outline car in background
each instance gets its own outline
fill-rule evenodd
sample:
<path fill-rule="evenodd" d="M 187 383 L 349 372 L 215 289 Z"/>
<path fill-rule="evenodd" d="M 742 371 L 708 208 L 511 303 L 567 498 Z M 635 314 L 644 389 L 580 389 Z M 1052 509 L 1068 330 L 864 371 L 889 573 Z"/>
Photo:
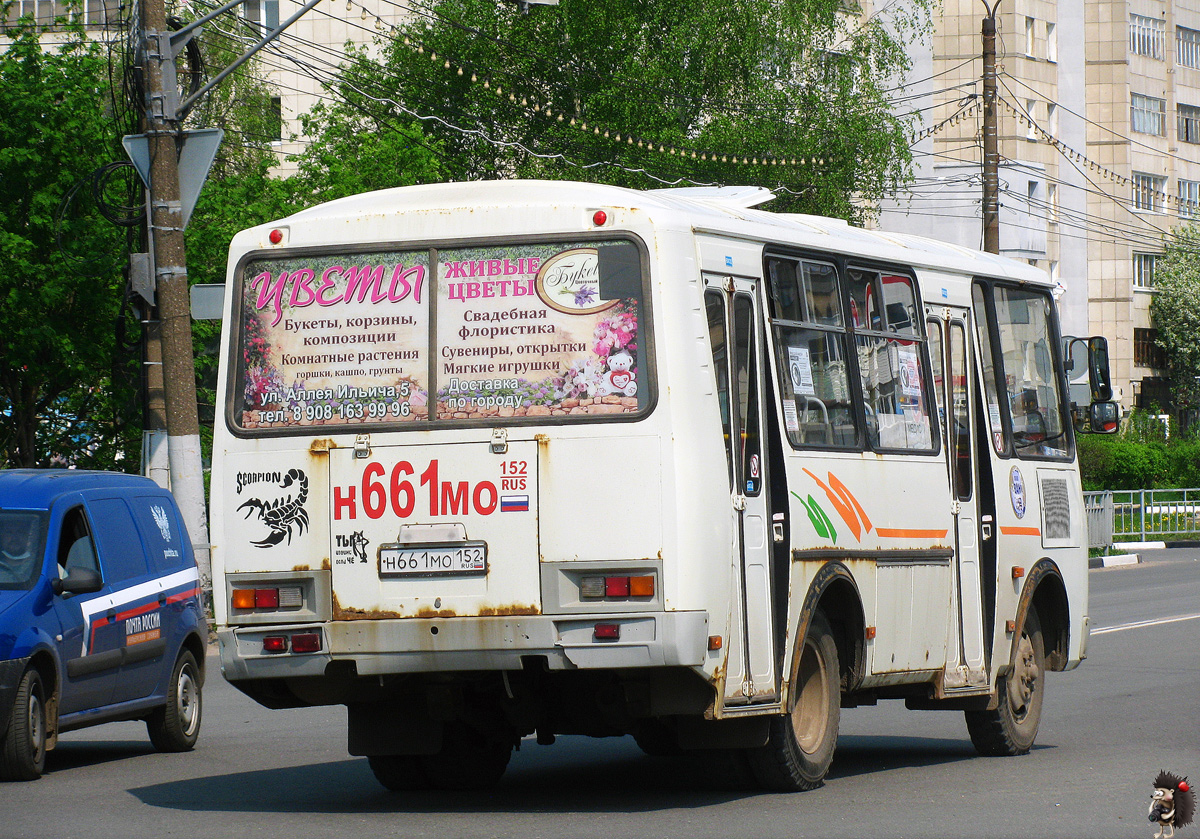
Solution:
<path fill-rule="evenodd" d="M 145 478 L 105 471 L 0 469 L 0 780 L 34 780 L 44 772 L 46 756 L 64 732 L 113 721 L 145 719 L 152 744 L 162 752 L 190 751 L 199 736 L 208 627 L 202 611 L 198 570 L 180 513 L 170 493 Z"/>

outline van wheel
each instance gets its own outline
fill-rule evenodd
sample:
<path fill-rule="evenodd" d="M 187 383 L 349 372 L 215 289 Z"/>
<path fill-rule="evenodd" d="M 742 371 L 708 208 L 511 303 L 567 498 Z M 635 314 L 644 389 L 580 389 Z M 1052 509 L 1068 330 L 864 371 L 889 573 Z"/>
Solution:
<path fill-rule="evenodd" d="M 190 651 L 182 650 L 172 672 L 165 705 L 155 710 L 147 719 L 147 726 L 151 742 L 157 750 L 165 752 L 181 752 L 191 750 L 196 743 L 201 725 L 202 705 L 201 685 L 196 660 Z"/>
<path fill-rule="evenodd" d="M 966 711 L 965 716 L 971 739 L 978 753 L 987 756 L 1014 756 L 1028 753 L 1033 746 L 1040 722 L 1044 694 L 1045 672 L 1044 648 L 1040 624 L 1035 610 L 1031 607 L 1026 616 L 1015 651 L 1011 669 L 998 682 L 998 708 L 990 711 Z"/>
<path fill-rule="evenodd" d="M 37 780 L 44 772 L 48 731 L 43 687 L 40 675 L 35 669 L 29 669 L 24 674 L 19 684 L 8 722 L 7 732 L 0 747 L 0 779 L 15 781 Z"/>
<path fill-rule="evenodd" d="M 452 790 L 482 790 L 494 787 L 503 775 L 510 759 L 512 750 L 512 741 L 496 739 L 462 723 L 448 723 L 444 725 L 442 750 L 436 754 L 418 757 L 422 769 L 431 786 L 437 789 Z"/>
<path fill-rule="evenodd" d="M 768 741 L 765 746 L 748 751 L 747 756 L 754 775 L 764 788 L 779 791 L 802 791 L 816 788 L 822 784 L 833 760 L 840 720 L 840 675 L 837 650 L 829 624 L 823 613 L 819 611 L 813 615 L 800 653 L 801 657 L 790 693 L 790 713 L 773 718 L 770 723 Z"/>

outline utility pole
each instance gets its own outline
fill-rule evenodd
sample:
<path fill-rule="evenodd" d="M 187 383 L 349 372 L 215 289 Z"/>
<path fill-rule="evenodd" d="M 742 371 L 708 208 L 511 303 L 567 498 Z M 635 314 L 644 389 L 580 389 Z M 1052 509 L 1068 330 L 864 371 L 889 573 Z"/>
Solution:
<path fill-rule="evenodd" d="M 144 40 L 144 75 L 145 93 L 144 128 L 149 154 L 148 193 L 153 277 L 158 311 L 171 489 L 179 505 L 197 561 L 202 590 L 211 593 L 211 570 L 199 431 L 182 206 L 179 175 L 179 129 L 177 118 L 178 95 L 175 68 L 175 52 L 171 44 L 164 0 L 143 0 L 141 21 Z"/>
<path fill-rule="evenodd" d="M 983 251 L 999 255 L 999 168 L 996 51 L 996 13 L 1000 0 L 990 6 L 983 0 L 988 15 L 982 20 L 983 108 L 982 142 L 983 146 L 983 186 L 982 207 L 983 229 Z"/>

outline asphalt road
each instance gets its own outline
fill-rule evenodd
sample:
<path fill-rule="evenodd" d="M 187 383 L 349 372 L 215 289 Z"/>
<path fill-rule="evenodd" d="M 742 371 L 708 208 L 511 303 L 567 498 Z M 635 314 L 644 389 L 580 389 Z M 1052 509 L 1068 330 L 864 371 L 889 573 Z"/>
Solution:
<path fill-rule="evenodd" d="M 1152 779 L 1160 768 L 1190 775 L 1200 783 L 1200 690 L 1200 549 L 1145 552 L 1140 565 L 1090 571 L 1093 632 L 1088 659 L 1076 672 L 1050 674 L 1042 727 L 1035 750 L 1020 758 L 975 757 L 959 712 L 908 712 L 897 702 L 844 711 L 836 762 L 824 788 L 794 796 L 730 790 L 694 760 L 644 757 L 630 738 L 607 740 L 565 737 L 549 748 L 526 742 L 497 790 L 487 794 L 389 794 L 376 783 L 364 759 L 347 757 L 343 708 L 265 711 L 222 681 L 211 656 L 203 729 L 196 751 L 178 756 L 153 753 L 141 723 L 124 723 L 68 734 L 49 760 L 47 776 L 35 783 L 0 785 L 0 837 L 344 837 L 687 837 L 1089 837 L 1153 837 L 1146 815 Z M 1178 839 L 1200 831 L 1197 825 L 1179 830 Z"/>

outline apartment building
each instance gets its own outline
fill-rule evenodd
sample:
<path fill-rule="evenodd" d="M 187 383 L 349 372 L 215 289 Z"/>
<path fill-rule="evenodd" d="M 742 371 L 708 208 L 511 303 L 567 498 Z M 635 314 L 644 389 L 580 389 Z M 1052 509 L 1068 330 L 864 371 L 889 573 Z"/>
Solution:
<path fill-rule="evenodd" d="M 999 116 L 1001 253 L 1044 268 L 1059 284 L 1065 334 L 1104 334 L 1109 340 L 1114 381 L 1124 407 L 1167 403 L 1168 397 L 1149 312 L 1156 266 L 1168 231 L 1200 213 L 1200 3 L 1194 0 L 1002 0 L 996 13 Z M 911 192 L 883 205 L 879 224 L 884 229 L 920 233 L 971 247 L 981 247 L 982 20 L 989 13 L 982 0 L 946 0 L 936 14 L 933 37 L 914 46 L 909 92 L 925 126 L 915 147 L 918 179 Z"/>

